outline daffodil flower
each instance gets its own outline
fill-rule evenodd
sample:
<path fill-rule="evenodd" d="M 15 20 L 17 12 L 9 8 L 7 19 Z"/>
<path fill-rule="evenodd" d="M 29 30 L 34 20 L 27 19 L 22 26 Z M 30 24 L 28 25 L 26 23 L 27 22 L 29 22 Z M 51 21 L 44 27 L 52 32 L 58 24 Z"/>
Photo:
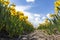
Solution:
<path fill-rule="evenodd" d="M 23 12 L 19 12 L 21 13 L 18 15 L 20 15 L 24 16 Z"/>
<path fill-rule="evenodd" d="M 20 16 L 20 20 L 23 20 L 24 18 L 24 16 Z"/>
<path fill-rule="evenodd" d="M 28 19 L 28 16 L 24 16 L 24 19 Z"/>
<path fill-rule="evenodd" d="M 5 5 L 7 5 L 11 2 L 7 1 L 4 1 L 3 4 Z"/>

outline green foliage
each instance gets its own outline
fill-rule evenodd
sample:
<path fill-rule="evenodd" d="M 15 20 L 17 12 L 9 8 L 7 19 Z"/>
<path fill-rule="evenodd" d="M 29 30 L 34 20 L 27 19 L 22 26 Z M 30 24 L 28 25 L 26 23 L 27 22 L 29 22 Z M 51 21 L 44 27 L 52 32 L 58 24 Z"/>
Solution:
<path fill-rule="evenodd" d="M 34 31 L 34 27 L 33 26 L 30 22 L 26 21 L 22 21 L 22 25 L 24 29 L 24 33 L 28 33 L 26 34 L 31 33 L 31 30 L 33 32 Z"/>
<path fill-rule="evenodd" d="M 45 24 L 40 24 L 38 28 L 39 29 L 41 30 L 42 29 L 46 31 L 49 35 L 54 34 L 56 34 L 58 30 L 59 33 L 60 31 L 60 16 L 59 15 L 53 14 L 54 15 L 53 18 L 54 19 L 47 18 L 50 20 L 48 20 L 50 24 L 47 24 L 49 26 L 46 26 L 46 22 L 47 23 L 46 21 Z"/>
<path fill-rule="evenodd" d="M 33 25 L 30 25 L 28 21 L 27 19 L 27 21 L 28 23 L 25 22 L 26 20 L 20 20 L 19 16 L 17 15 L 11 15 L 11 13 L 10 6 L 6 5 L 4 5 L 1 1 L 0 3 L 0 31 L 2 31 L 2 29 L 3 29 L 8 32 L 10 37 L 12 37 L 16 35 L 22 35 L 24 31 L 25 32 L 29 33 L 32 32 L 34 30 Z M 3 2 L 4 2 L 4 1 L 3 0 Z M 17 12 L 16 11 L 16 13 L 17 13 Z"/>

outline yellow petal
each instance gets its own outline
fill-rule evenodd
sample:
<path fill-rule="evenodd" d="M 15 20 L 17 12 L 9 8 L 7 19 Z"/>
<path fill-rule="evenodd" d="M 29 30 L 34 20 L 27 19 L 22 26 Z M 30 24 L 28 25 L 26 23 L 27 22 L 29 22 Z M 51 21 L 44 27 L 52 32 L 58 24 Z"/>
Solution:
<path fill-rule="evenodd" d="M 56 7 L 60 6 L 60 1 L 56 1 L 55 4 Z"/>
<path fill-rule="evenodd" d="M 20 20 L 23 20 L 25 18 L 22 16 L 20 16 Z"/>
<path fill-rule="evenodd" d="M 28 19 L 28 16 L 24 16 L 24 19 Z"/>
<path fill-rule="evenodd" d="M 22 12 L 20 12 L 20 15 L 24 16 L 24 13 Z"/>
<path fill-rule="evenodd" d="M 4 4 L 7 5 L 9 4 L 9 1 L 4 1 Z"/>

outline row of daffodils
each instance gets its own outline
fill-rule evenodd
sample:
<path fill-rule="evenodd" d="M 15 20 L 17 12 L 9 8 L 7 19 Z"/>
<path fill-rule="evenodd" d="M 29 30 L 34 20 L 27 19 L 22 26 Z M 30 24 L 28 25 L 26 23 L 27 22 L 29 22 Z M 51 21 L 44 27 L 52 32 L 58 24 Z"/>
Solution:
<path fill-rule="evenodd" d="M 46 18 L 44 22 L 40 24 L 39 25 L 38 29 L 40 29 L 47 33 L 48 34 L 56 34 L 60 33 L 60 1 L 58 0 L 54 3 L 55 5 L 55 13 L 53 14 L 49 14 L 49 18 Z"/>
<path fill-rule="evenodd" d="M 15 6 L 17 5 L 13 4 L 10 4 L 9 0 L 0 0 L 0 31 L 6 31 L 7 32 L 9 37 L 11 37 L 18 36 L 23 34 L 27 34 L 33 31 L 34 31 L 33 25 L 28 21 L 28 16 L 24 16 L 24 13 L 20 11 L 16 11 Z"/>

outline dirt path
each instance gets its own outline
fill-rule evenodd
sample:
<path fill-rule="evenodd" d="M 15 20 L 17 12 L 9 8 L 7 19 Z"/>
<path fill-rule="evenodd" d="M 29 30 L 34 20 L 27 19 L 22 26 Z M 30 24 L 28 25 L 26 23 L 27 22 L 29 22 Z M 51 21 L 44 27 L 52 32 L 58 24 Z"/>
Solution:
<path fill-rule="evenodd" d="M 19 40 L 60 40 L 60 35 L 48 35 L 45 33 L 39 30 L 35 30 L 34 32 L 28 35 L 23 36 L 23 38 Z"/>

